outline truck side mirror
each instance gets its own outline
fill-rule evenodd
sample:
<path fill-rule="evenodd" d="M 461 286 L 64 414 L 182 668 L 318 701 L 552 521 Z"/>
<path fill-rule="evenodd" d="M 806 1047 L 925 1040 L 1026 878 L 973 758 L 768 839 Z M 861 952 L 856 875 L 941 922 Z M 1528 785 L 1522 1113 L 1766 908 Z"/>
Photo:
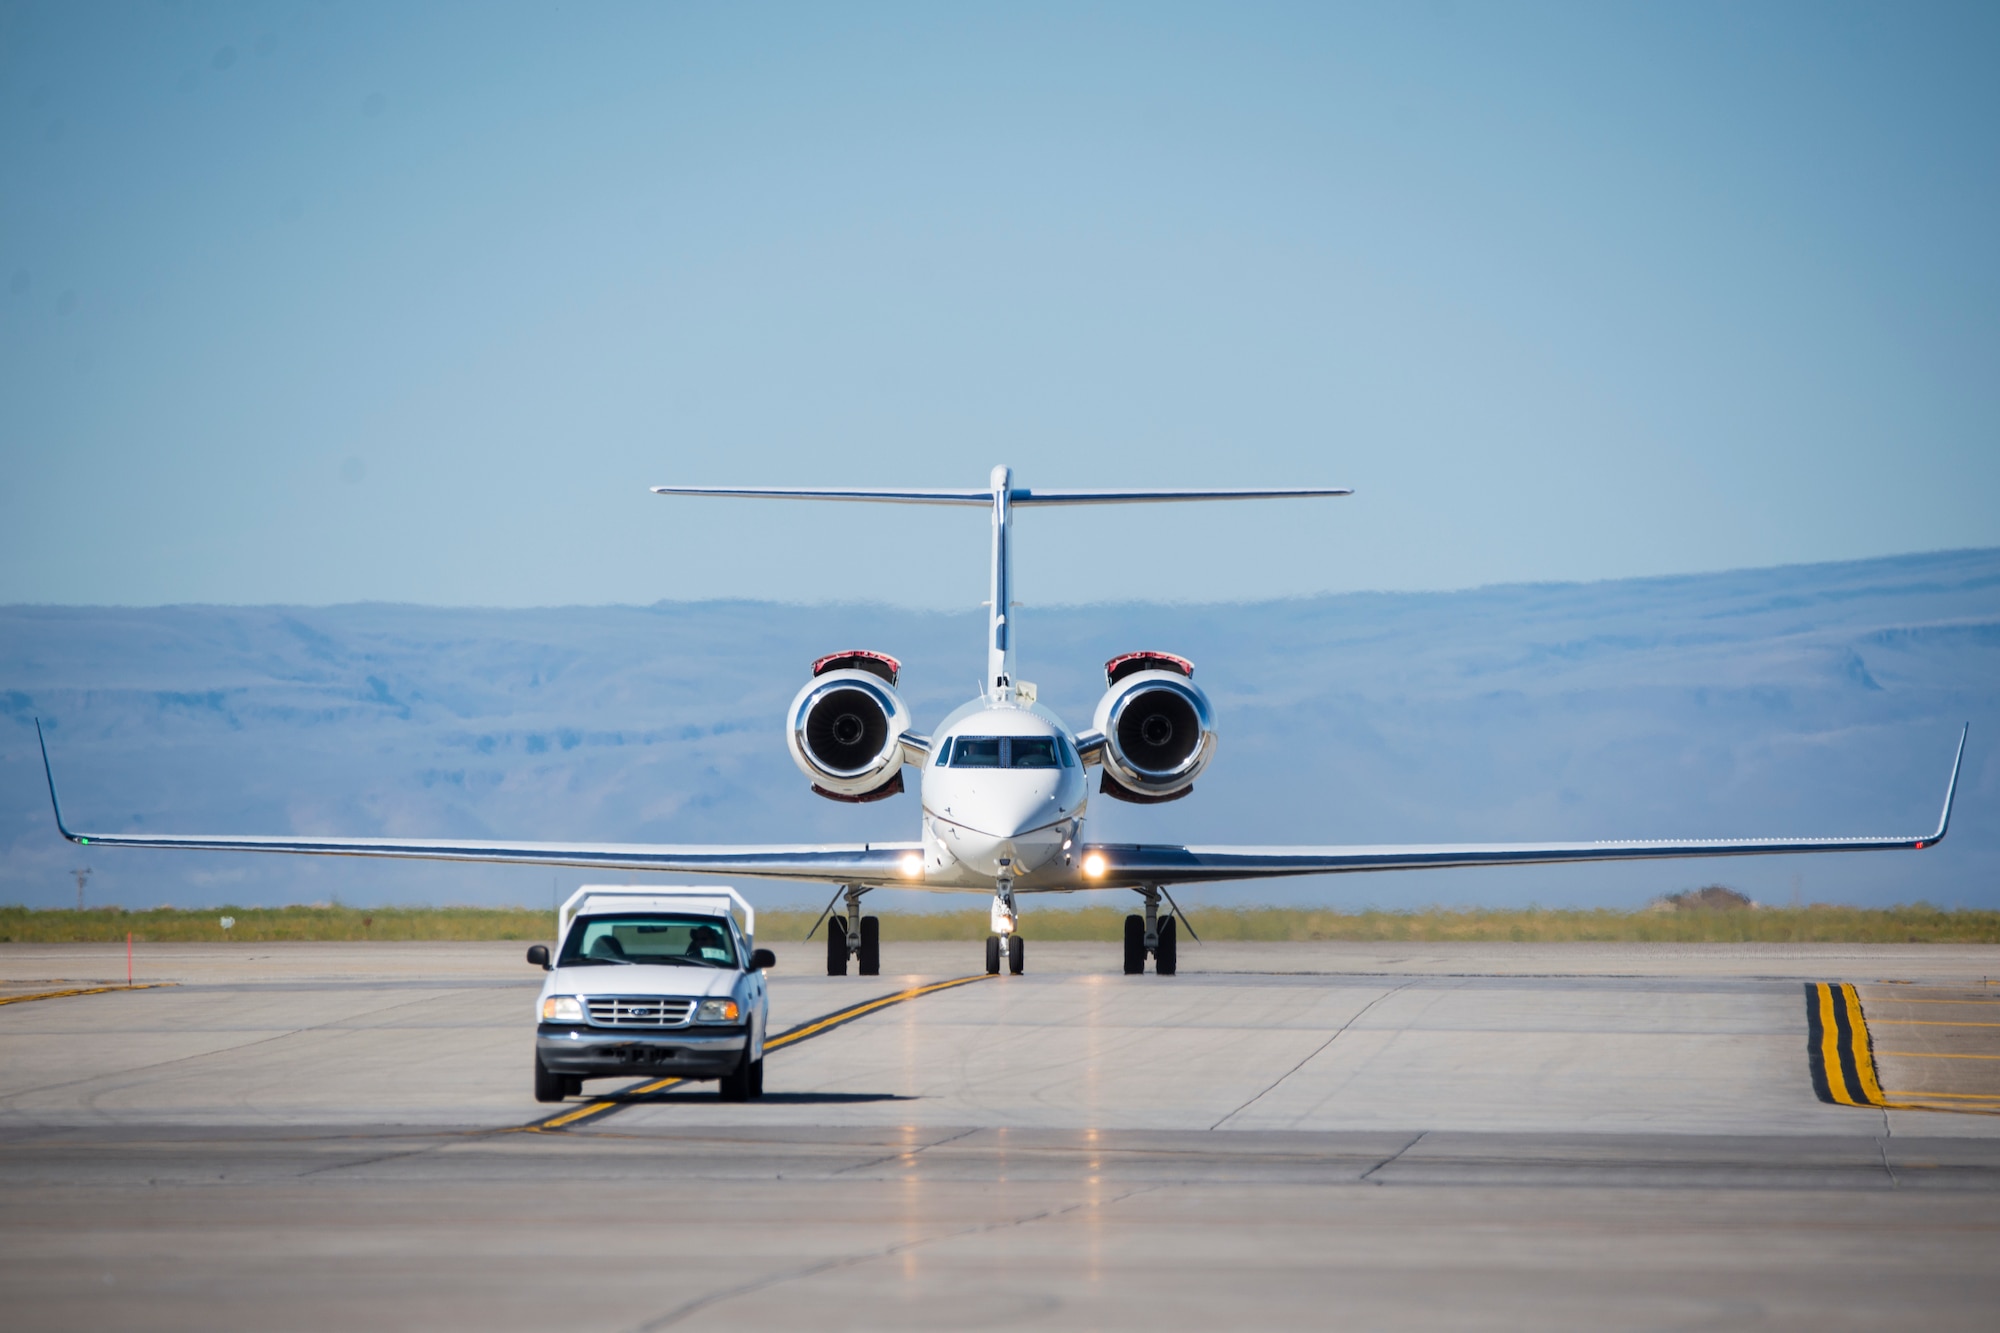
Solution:
<path fill-rule="evenodd" d="M 540 966 L 545 970 L 550 970 L 550 962 L 548 950 L 545 945 L 537 944 L 528 948 L 526 958 L 529 963 Z"/>
<path fill-rule="evenodd" d="M 753 951 L 750 957 L 750 970 L 760 970 L 775 967 L 777 960 L 775 955 L 770 949 L 758 948 Z"/>

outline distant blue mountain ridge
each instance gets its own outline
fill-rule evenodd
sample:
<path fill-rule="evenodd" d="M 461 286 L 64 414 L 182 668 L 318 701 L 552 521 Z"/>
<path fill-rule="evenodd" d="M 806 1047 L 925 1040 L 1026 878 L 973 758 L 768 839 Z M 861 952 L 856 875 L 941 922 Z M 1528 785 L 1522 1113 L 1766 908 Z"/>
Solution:
<path fill-rule="evenodd" d="M 1997 549 L 1660 578 L 1206 605 L 1025 606 L 1018 621 L 1022 671 L 1075 727 L 1087 725 L 1109 656 L 1140 647 L 1189 655 L 1220 716 L 1220 756 L 1188 800 L 1152 808 L 1093 802 L 1091 836 L 1108 839 L 1278 844 L 1904 832 L 1932 827 L 1960 723 L 1973 725 L 1952 835 L 1939 849 L 1905 853 L 1365 875 L 1212 887 L 1186 896 L 1194 903 L 1635 905 L 1665 891 L 1721 881 L 1762 900 L 2000 905 L 2000 553 Z M 0 899 L 48 907 L 75 901 L 70 867 L 91 864 L 90 901 L 128 906 L 301 903 L 544 903 L 586 878 L 578 871 L 78 848 L 60 842 L 49 815 L 31 719 L 43 718 L 70 822 L 84 829 L 459 836 L 707 843 L 913 838 L 919 814 L 914 793 L 858 808 L 814 797 L 785 754 L 781 714 L 816 655 L 857 646 L 895 653 L 918 726 L 928 727 L 978 687 L 982 613 L 936 614 L 881 606 L 717 602 L 511 610 L 368 604 L 328 607 L 0 608 Z M 831 887 L 744 884 L 755 902 L 818 907 Z M 981 908 L 980 899 L 883 893 L 882 908 Z"/>

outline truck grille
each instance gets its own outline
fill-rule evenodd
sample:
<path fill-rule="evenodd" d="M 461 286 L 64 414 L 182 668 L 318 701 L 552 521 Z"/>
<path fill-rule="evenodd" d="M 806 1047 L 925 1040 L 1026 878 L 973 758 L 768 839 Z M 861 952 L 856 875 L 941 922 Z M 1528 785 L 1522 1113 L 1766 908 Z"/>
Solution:
<path fill-rule="evenodd" d="M 592 1025 L 611 1027 L 662 1027 L 683 1025 L 688 1019 L 695 1002 L 691 999 L 655 997 L 589 997 L 586 1002 L 589 1020 Z"/>

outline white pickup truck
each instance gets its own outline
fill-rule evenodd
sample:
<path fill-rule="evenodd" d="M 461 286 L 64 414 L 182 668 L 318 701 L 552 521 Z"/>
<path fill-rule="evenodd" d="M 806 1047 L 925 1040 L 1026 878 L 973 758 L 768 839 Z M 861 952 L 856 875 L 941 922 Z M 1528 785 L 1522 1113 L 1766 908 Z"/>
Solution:
<path fill-rule="evenodd" d="M 536 1003 L 535 1099 L 551 1103 L 579 1093 L 585 1078 L 649 1076 L 719 1081 L 723 1099 L 740 1101 L 761 1095 L 768 1002 L 763 970 L 776 964 L 772 952 L 754 947 L 754 908 L 728 887 L 584 886 L 558 912 L 558 952 L 552 961 L 546 945 L 531 946 L 526 958 L 549 972 Z"/>

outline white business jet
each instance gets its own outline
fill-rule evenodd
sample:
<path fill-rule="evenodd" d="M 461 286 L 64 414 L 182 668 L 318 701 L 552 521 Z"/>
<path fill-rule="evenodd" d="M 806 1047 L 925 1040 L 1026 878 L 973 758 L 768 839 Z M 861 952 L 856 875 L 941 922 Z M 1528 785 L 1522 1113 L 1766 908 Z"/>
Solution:
<path fill-rule="evenodd" d="M 1106 663 L 1106 689 L 1088 729 L 1076 733 L 1037 700 L 1036 687 L 1017 675 L 1011 565 L 1014 512 L 1029 507 L 1346 496 L 1347 489 L 1122 490 L 1038 491 L 1015 486 L 1009 468 L 996 467 L 985 490 L 916 490 L 654 487 L 662 495 L 974 506 L 990 510 L 992 544 L 986 668 L 980 695 L 947 716 L 932 735 L 917 732 L 896 690 L 899 662 L 883 652 L 852 650 L 821 657 L 787 713 L 786 736 L 793 759 L 822 797 L 863 803 L 901 793 L 905 766 L 921 770 L 922 823 L 913 841 L 832 845 L 688 846 L 353 838 L 72 833 L 64 823 L 43 748 L 58 828 L 72 842 L 94 845 L 495 862 L 820 881 L 841 886 L 825 913 L 829 974 L 879 972 L 878 918 L 861 914 L 862 895 L 877 887 L 993 895 L 986 971 L 1022 973 L 1026 957 L 1017 914 L 1022 894 L 1099 889 L 1134 890 L 1144 905 L 1125 922 L 1124 971 L 1175 973 L 1178 934 L 1171 886 L 1190 883 L 1402 869 L 1926 848 L 1944 838 L 1966 737 L 1961 733 L 1939 822 L 1934 832 L 1905 836 L 1349 846 L 1190 846 L 1091 842 L 1084 835 L 1090 768 L 1099 767 L 1098 795 L 1149 804 L 1184 798 L 1215 755 L 1218 729 L 1191 662 L 1167 652 L 1128 652 Z"/>

